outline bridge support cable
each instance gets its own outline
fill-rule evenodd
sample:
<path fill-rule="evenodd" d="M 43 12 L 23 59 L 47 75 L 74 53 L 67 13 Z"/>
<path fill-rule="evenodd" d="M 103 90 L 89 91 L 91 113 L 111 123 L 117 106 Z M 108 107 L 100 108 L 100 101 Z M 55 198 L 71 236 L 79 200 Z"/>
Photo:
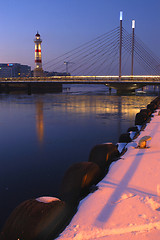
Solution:
<path fill-rule="evenodd" d="M 145 52 L 141 51 L 143 50 L 141 49 L 135 45 L 135 58 L 138 58 L 139 59 L 139 63 L 142 65 L 145 65 L 146 67 L 145 69 L 147 70 L 146 68 L 148 68 L 148 73 L 151 75 L 151 74 L 154 75 L 159 75 L 159 71 L 157 67 L 153 62 L 151 58 L 150 60 L 150 56 L 147 56 Z"/>
<path fill-rule="evenodd" d="M 66 53 L 59 56 L 55 58 L 54 58 L 51 60 L 43 64 L 43 65 L 47 65 L 51 63 L 51 64 L 55 61 L 57 62 L 58 59 L 63 58 L 65 57 L 63 56 L 69 56 L 70 53 L 71 55 L 76 51 L 78 51 L 78 49 L 82 49 L 87 47 L 85 46 L 89 46 L 95 43 L 96 42 L 97 42 L 102 39 L 111 34 L 118 29 L 118 27 L 114 29 L 95 38 L 94 39 L 82 44 L 82 45 L 79 46 L 67 52 Z"/>
<path fill-rule="evenodd" d="M 71 70 L 72 74 L 77 75 L 77 72 L 83 72 L 83 75 L 89 75 L 89 72 L 87 70 L 93 66 L 94 64 L 98 66 L 102 60 L 102 58 L 106 53 L 110 54 L 111 51 L 115 49 L 114 48 L 115 43 L 114 43 L 116 38 L 114 36 L 114 42 L 112 38 L 111 41 L 104 44 L 93 51 L 92 52 L 88 52 L 86 55 L 82 55 L 82 57 L 77 59 L 77 63 L 73 65 L 73 68 Z"/>
<path fill-rule="evenodd" d="M 112 75 L 119 75 L 119 80 L 121 79 L 122 71 L 125 73 L 131 71 L 131 76 L 133 76 L 133 64 L 139 64 L 148 74 L 158 76 L 160 75 L 160 59 L 151 51 L 149 49 L 134 33 L 134 29 L 132 26 L 132 34 L 129 34 L 122 26 L 122 16 L 121 14 L 120 22 L 120 26 L 82 45 L 44 64 L 45 68 L 51 70 L 55 72 L 60 72 L 65 73 L 65 69 L 64 62 L 73 63 L 69 65 L 69 72 L 73 75 Z M 138 66 L 138 71 L 135 67 L 136 72 L 141 70 Z"/>
<path fill-rule="evenodd" d="M 133 55 L 135 55 L 135 59 L 139 58 L 137 59 L 139 60 L 138 63 L 143 66 L 146 65 L 148 67 L 147 71 L 148 72 L 152 73 L 150 72 L 152 71 L 148 71 L 150 68 L 150 70 L 153 69 L 153 66 L 151 67 L 150 63 L 146 61 L 144 56 L 143 56 L 138 52 L 135 50 L 135 54 Z M 126 33 L 125 29 L 124 32 L 124 34 L 125 36 L 123 40 L 123 42 L 126 44 L 123 44 L 124 49 L 125 49 L 129 52 L 131 53 L 131 38 L 130 34 Z M 136 46 L 133 47 L 136 49 Z M 146 66 L 145 69 L 146 71 Z M 140 61 L 141 59 L 141 63 Z"/>
<path fill-rule="evenodd" d="M 77 58 L 77 62 L 74 66 L 73 65 L 74 69 L 72 69 L 72 73 L 75 74 L 76 74 L 76 70 L 79 70 L 83 68 L 84 67 L 85 67 L 91 62 L 93 63 L 95 60 L 96 57 L 98 60 L 100 55 L 105 55 L 103 54 L 106 48 L 111 49 L 112 49 L 114 44 L 114 42 L 117 37 L 115 36 L 109 41 L 108 41 L 104 44 L 99 47 L 98 47 L 90 52 L 89 50 L 87 53 L 87 54 L 81 56 L 81 58 Z M 87 74 L 88 76 L 88 73 L 85 73 L 85 75 Z"/>
<path fill-rule="evenodd" d="M 107 72 L 107 68 L 108 70 L 110 63 L 111 65 L 111 61 L 113 61 L 113 55 L 117 49 L 117 43 L 114 43 L 112 47 L 110 49 L 106 49 L 100 56 L 93 61 L 89 67 L 90 68 L 92 67 L 94 70 L 94 72 L 97 76 L 98 74 L 98 72 L 99 72 L 99 75 L 108 75 Z M 99 71 L 95 70 L 99 69 Z M 100 69 L 100 67 L 101 68 L 101 72 Z"/>
<path fill-rule="evenodd" d="M 73 64 L 74 69 L 79 67 L 76 66 L 81 66 L 83 61 L 83 64 L 85 64 L 85 60 L 87 63 L 92 57 L 93 59 L 94 55 L 99 54 L 102 50 L 103 52 L 104 47 L 108 45 L 112 45 L 112 42 L 115 37 L 116 39 L 116 35 L 113 35 L 113 40 L 112 38 L 108 39 L 107 37 L 107 42 L 102 41 L 100 44 L 89 48 L 87 52 L 86 48 L 85 51 L 81 52 L 77 52 L 79 53 L 72 58 L 69 58 L 68 56 L 67 61 L 68 61 L 74 62 L 74 66 Z M 61 61 L 62 63 L 60 67 L 62 68 L 63 66 L 63 62 Z"/>
<path fill-rule="evenodd" d="M 108 33 L 104 34 L 98 38 L 95 39 L 95 41 L 89 41 L 88 43 L 81 45 L 81 47 L 76 48 L 73 50 L 65 54 L 64 54 L 57 58 L 53 61 L 53 60 L 47 63 L 46 66 L 47 69 L 50 68 L 54 69 L 61 66 L 62 68 L 64 60 L 67 61 L 74 61 L 72 60 L 78 61 L 77 59 L 84 56 L 87 52 L 92 51 L 97 48 L 103 45 L 103 43 L 104 43 L 111 40 L 111 39 L 117 35 L 118 28 L 116 28 Z"/>
<path fill-rule="evenodd" d="M 138 51 L 139 55 L 141 55 L 145 62 L 147 62 L 150 66 L 152 68 L 153 72 L 152 74 L 156 73 L 157 74 L 159 75 L 160 71 L 160 69 L 157 67 L 160 66 L 160 62 L 157 61 L 154 57 L 149 54 L 149 52 L 142 48 L 144 47 L 140 46 L 138 42 L 136 40 L 135 42 L 135 48 L 137 53 Z"/>
<path fill-rule="evenodd" d="M 115 50 L 117 45 L 118 40 L 116 37 L 116 39 L 106 46 L 103 46 L 105 47 L 99 50 L 101 51 L 96 52 L 90 56 L 90 59 L 87 58 L 80 66 L 77 66 L 77 68 L 72 70 L 73 74 L 77 69 L 81 69 L 79 68 L 83 67 L 83 74 L 88 75 L 90 74 L 88 73 L 92 71 L 92 70 L 87 72 L 87 70 L 91 69 L 92 66 L 94 69 L 98 68 L 107 61 L 110 61 L 111 59 L 111 54 L 112 56 Z M 106 70 L 105 73 L 106 75 Z M 105 57 L 105 61 L 104 59 Z"/>
<path fill-rule="evenodd" d="M 109 75 L 108 70 L 110 65 L 113 63 L 114 60 L 112 60 L 112 62 L 109 62 L 109 60 L 104 59 L 104 57 L 102 59 L 100 55 L 99 59 L 96 59 L 95 62 L 92 63 L 83 70 L 86 71 L 87 71 L 87 75 Z M 105 58 L 109 58 L 109 54 L 110 55 L 109 53 L 107 56 L 103 54 L 105 57 Z M 85 71 L 84 74 L 85 75 L 86 75 Z M 98 61 L 98 64 L 97 62 Z"/>
<path fill-rule="evenodd" d="M 123 61 L 121 66 L 121 70 L 124 74 L 125 75 L 129 75 L 131 74 L 130 65 L 133 62 L 131 62 L 132 46 L 132 39 L 131 34 L 126 33 L 124 28 L 121 29 L 123 29 L 122 40 L 122 50 L 123 48 L 122 57 Z"/>
<path fill-rule="evenodd" d="M 108 69 L 110 69 L 111 64 L 115 61 L 115 56 L 117 55 L 118 47 L 118 37 L 116 41 L 116 38 L 115 40 L 112 45 L 113 46 L 108 46 L 108 48 L 104 48 L 104 50 L 99 55 L 95 56 L 95 58 L 90 61 L 90 65 L 86 66 L 85 71 L 89 70 L 88 75 L 109 75 L 108 73 Z M 117 62 L 117 66 L 118 65 L 118 61 Z M 118 58 L 117 56 L 117 60 L 118 60 Z M 115 75 L 115 72 L 114 73 Z"/>
<path fill-rule="evenodd" d="M 114 48 L 110 49 L 110 51 L 106 51 L 104 57 L 101 59 L 104 61 L 100 61 L 100 65 L 101 71 L 100 73 L 100 69 L 99 70 L 99 75 L 103 72 L 104 72 L 104 75 L 115 75 L 118 71 L 118 56 L 119 42 L 117 38 L 117 42 L 114 44 Z M 102 69 L 103 66 L 103 70 Z"/>
<path fill-rule="evenodd" d="M 143 49 L 153 58 L 152 61 L 154 59 L 157 65 L 157 63 L 160 63 L 160 58 L 155 55 L 155 53 L 154 53 L 147 47 L 143 41 L 138 38 L 138 36 L 136 36 L 136 40 Z"/>
<path fill-rule="evenodd" d="M 135 60 L 144 68 L 146 69 L 149 74 L 158 75 L 159 75 L 160 69 L 157 67 L 160 66 L 160 60 L 148 49 L 147 48 L 143 43 L 142 45 L 142 41 L 137 40 L 137 38 L 135 35 L 134 44 L 134 52 Z M 132 39 L 130 35 L 125 29 L 123 32 L 124 33 L 123 46 L 128 52 L 131 52 L 130 48 L 131 40 Z"/>
<path fill-rule="evenodd" d="M 93 51 L 91 52 L 89 52 L 80 59 L 78 61 L 75 68 L 71 70 L 73 74 L 79 67 L 79 69 L 84 66 L 86 67 L 86 63 L 87 64 L 90 62 L 94 62 L 96 57 L 96 59 L 99 59 L 99 55 L 100 57 L 103 56 L 105 53 L 105 49 L 108 49 L 108 51 L 112 49 L 114 45 L 115 39 L 114 40 L 112 39 L 111 41 L 104 44 Z"/>
<path fill-rule="evenodd" d="M 136 46 L 135 49 L 134 54 L 136 62 L 138 62 L 140 66 L 143 66 L 141 67 L 147 71 L 147 73 L 149 73 L 150 75 L 152 68 L 149 63 L 145 60 L 141 54 L 140 55 L 138 51 L 137 53 Z M 124 40 L 124 44 L 123 46 L 126 51 L 128 51 L 128 54 L 129 52 L 131 56 L 131 42 L 129 45 L 129 42 Z"/>
<path fill-rule="evenodd" d="M 123 37 L 122 44 L 123 50 L 123 54 L 122 59 L 123 57 L 123 63 L 122 68 L 123 72 L 127 75 L 130 75 L 130 64 L 132 65 L 131 57 L 132 53 L 132 39 L 130 34 L 126 34 L 125 31 L 124 27 L 123 30 Z"/>
<path fill-rule="evenodd" d="M 125 51 L 125 48 L 123 51 L 122 59 L 123 57 L 122 71 L 124 73 L 126 74 L 124 75 L 130 75 L 130 66 L 129 68 L 131 61 L 130 62 L 131 54 L 129 52 Z"/>
<path fill-rule="evenodd" d="M 95 72 L 94 74 L 96 73 L 98 75 L 113 75 L 118 72 L 118 54 L 119 44 L 115 45 L 113 46 L 115 46 L 113 50 L 113 51 L 109 52 L 111 53 L 107 52 L 108 53 L 103 56 L 103 57 L 100 62 L 99 67 L 98 65 L 95 69 L 94 67 Z"/>
<path fill-rule="evenodd" d="M 83 59 L 91 55 L 96 53 L 97 52 L 101 51 L 102 48 L 103 50 L 105 46 L 110 45 L 111 45 L 113 40 L 116 36 L 117 35 L 113 35 L 112 38 L 108 39 L 108 38 L 103 41 L 95 46 L 93 46 L 93 47 L 86 50 L 82 52 L 83 51 L 79 52 L 78 53 L 78 54 L 70 59 L 72 59 L 72 61 L 77 61 L 78 63 L 82 60 L 83 62 Z M 67 57 L 68 59 L 70 58 L 68 57 Z"/>
<path fill-rule="evenodd" d="M 135 49 L 135 59 L 138 59 L 139 64 L 143 66 L 145 66 L 145 68 L 148 73 L 148 74 L 153 75 L 159 75 L 159 74 L 156 68 L 145 59 L 145 56 L 143 56 L 138 52 L 140 51 L 137 51 L 136 47 Z"/>

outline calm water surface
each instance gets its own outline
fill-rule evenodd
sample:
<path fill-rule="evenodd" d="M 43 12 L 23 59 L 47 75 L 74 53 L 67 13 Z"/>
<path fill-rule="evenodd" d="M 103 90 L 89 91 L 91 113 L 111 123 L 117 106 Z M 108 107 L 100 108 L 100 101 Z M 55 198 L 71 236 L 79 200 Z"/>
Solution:
<path fill-rule="evenodd" d="M 115 94 L 109 95 L 105 86 L 80 86 L 73 85 L 64 89 L 63 93 L 38 95 L 38 94 L 28 96 L 24 94 L 0 94 L 0 161 L 1 165 L 0 170 L 0 227 L 12 210 L 23 201 L 28 199 L 46 195 L 53 196 L 57 196 L 60 183 L 63 176 L 68 167 L 77 162 L 88 160 L 89 153 L 93 146 L 105 142 L 110 142 L 117 143 L 121 133 L 125 133 L 130 126 L 134 126 L 135 115 L 139 110 L 147 105 L 156 96 L 116 96 Z"/>

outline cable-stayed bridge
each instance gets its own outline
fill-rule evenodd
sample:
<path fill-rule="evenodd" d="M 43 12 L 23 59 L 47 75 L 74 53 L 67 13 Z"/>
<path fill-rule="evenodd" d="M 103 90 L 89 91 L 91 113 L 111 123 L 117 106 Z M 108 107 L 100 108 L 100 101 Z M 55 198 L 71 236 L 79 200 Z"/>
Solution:
<path fill-rule="evenodd" d="M 70 74 L 76 76 L 110 76 L 119 75 L 120 47 L 120 31 L 119 27 L 107 33 L 102 35 L 95 39 L 63 55 L 43 65 L 47 70 L 61 72 L 65 71 Z M 127 32 L 123 27 L 122 30 L 122 35 L 121 58 L 121 73 L 124 75 L 131 75 L 132 61 L 132 53 L 134 58 L 133 74 L 138 75 L 160 75 L 160 59 L 152 52 L 149 49 L 135 34 L 134 37 L 134 44 L 133 41 L 133 36 Z M 66 65 L 66 71 L 64 69 Z"/>
<path fill-rule="evenodd" d="M 147 85 L 160 85 L 160 60 L 136 35 L 134 31 L 136 26 L 132 23 L 132 33 L 128 33 L 122 26 L 122 19 L 120 19 L 120 26 L 66 53 L 44 64 L 42 67 L 51 72 L 64 73 L 64 76 L 39 77 L 23 78 L 10 78 L 0 79 L 0 86 L 19 84 L 19 86 L 25 84 L 31 88 L 36 83 L 44 87 L 46 85 L 62 84 L 66 83 L 73 84 L 77 83 L 86 84 L 104 84 L 119 91 L 131 91 Z"/>

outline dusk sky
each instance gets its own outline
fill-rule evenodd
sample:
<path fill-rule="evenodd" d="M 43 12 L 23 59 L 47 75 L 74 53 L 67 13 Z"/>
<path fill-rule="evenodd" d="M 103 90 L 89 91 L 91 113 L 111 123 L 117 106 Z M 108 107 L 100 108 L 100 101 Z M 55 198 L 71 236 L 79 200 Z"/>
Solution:
<path fill-rule="evenodd" d="M 150 0 L 111 0 L 113 1 L 105 0 L 38 0 L 9 0 L 7 1 L 1 0 L 0 29 L 0 62 L 2 63 L 15 62 L 29 65 L 34 69 L 34 44 L 33 39 L 38 29 L 43 41 L 42 44 L 42 61 L 44 63 L 90 40 L 119 26 L 119 12 L 123 10 L 123 27 L 129 32 L 131 32 L 131 20 L 136 19 L 136 35 L 154 52 L 160 57 L 160 2 L 157 0 L 148 1 Z"/>

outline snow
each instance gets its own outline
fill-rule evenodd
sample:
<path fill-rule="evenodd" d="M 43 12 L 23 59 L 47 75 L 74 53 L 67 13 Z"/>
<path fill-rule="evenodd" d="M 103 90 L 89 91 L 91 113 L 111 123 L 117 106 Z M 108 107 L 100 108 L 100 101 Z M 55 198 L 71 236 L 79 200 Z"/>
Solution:
<path fill-rule="evenodd" d="M 153 115 L 154 115 L 151 121 L 136 139 L 132 142 L 126 145 L 127 151 L 121 158 L 120 160 L 111 165 L 109 173 L 105 177 L 98 185 L 98 190 L 90 194 L 80 202 L 78 211 L 77 212 L 70 223 L 57 239 L 70 240 L 68 239 L 81 240 L 93 239 L 104 240 L 104 239 L 111 240 L 125 240 L 132 239 L 137 240 L 160 239 L 159 235 L 160 227 L 160 117 L 157 110 Z M 143 136 L 152 136 L 151 140 L 147 142 L 147 148 L 142 149 L 135 147 Z"/>
<path fill-rule="evenodd" d="M 35 199 L 39 202 L 45 203 L 49 203 L 55 201 L 60 201 L 60 199 L 53 197 L 48 196 L 44 196 L 42 197 L 37 198 Z"/>

